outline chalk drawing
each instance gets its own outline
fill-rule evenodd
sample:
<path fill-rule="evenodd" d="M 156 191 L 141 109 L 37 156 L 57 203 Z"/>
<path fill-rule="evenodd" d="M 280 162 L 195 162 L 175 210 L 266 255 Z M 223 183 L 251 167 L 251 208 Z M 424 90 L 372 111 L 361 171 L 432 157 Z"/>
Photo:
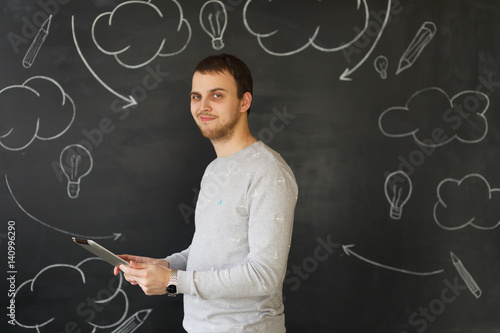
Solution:
<path fill-rule="evenodd" d="M 32 42 L 24 58 L 22 63 L 24 68 L 30 68 L 34 62 L 34 61 L 44 42 L 49 33 L 50 26 L 52 15 L 50 15 L 48 19 L 43 23 Z"/>
<path fill-rule="evenodd" d="M 143 309 L 145 310 L 140 310 L 136 312 L 132 315 L 118 327 L 110 333 L 131 333 L 137 330 L 146 320 L 152 310 L 153 309 Z"/>
<path fill-rule="evenodd" d="M 85 273 L 90 265 L 95 266 L 97 262 L 102 262 L 102 259 L 95 257 L 91 257 L 81 261 L 77 265 L 63 264 L 64 263 L 50 265 L 42 269 L 31 279 L 25 281 L 19 285 L 14 294 L 14 298 L 17 304 L 24 304 L 18 298 L 22 291 L 23 297 L 34 297 L 41 288 L 45 289 L 46 285 L 53 286 L 63 289 L 68 283 L 71 287 L 65 289 L 74 291 L 78 295 L 88 283 L 90 275 Z M 95 295 L 87 295 L 92 297 L 85 299 L 72 311 L 75 318 L 57 318 L 51 314 L 46 314 L 45 319 L 36 319 L 31 322 L 23 316 L 22 322 L 17 315 L 15 320 L 16 324 L 24 328 L 34 329 L 39 333 L 39 329 L 57 321 L 63 321 L 68 322 L 82 315 L 83 311 L 81 310 L 80 306 L 84 307 L 91 298 L 94 303 L 99 304 L 99 314 L 104 312 L 107 306 L 115 309 L 119 307 L 123 308 L 123 312 L 118 320 L 107 325 L 102 325 L 95 322 L 98 316 L 90 317 L 84 320 L 94 332 L 98 329 L 107 329 L 117 326 L 125 320 L 129 307 L 129 302 L 127 294 L 122 290 L 123 276 L 121 273 L 116 277 L 109 281 L 114 285 L 114 279 L 118 279 L 116 287 L 104 282 L 100 291 Z M 46 280 L 57 272 L 62 273 L 79 276 L 81 281 L 74 278 L 70 281 L 61 280 L 61 281 Z M 54 310 L 53 307 L 67 307 L 67 305 L 46 300 L 51 306 L 47 306 L 47 311 Z M 93 283 L 99 285 L 102 279 L 100 276 L 99 278 L 93 278 Z M 52 294 L 49 290 L 43 290 L 42 296 Z M 133 332 L 124 330 L 116 332 Z M 44 315 L 37 314 L 39 318 Z M 50 326 L 45 328 L 50 330 Z M 59 292 L 55 290 L 52 292 Z"/>
<path fill-rule="evenodd" d="M 433 38 L 437 30 L 435 25 L 433 22 L 425 21 L 422 25 L 399 60 L 398 67 L 396 72 L 396 76 L 397 75 L 404 70 L 412 66 L 418 58 L 424 49 Z"/>
<path fill-rule="evenodd" d="M 490 104 L 488 96 L 480 91 L 468 90 L 459 93 L 450 98 L 442 89 L 435 87 L 420 89 L 410 97 L 405 106 L 398 106 L 389 108 L 383 111 L 379 118 L 379 129 L 385 136 L 397 138 L 412 136 L 419 145 L 430 147 L 440 147 L 456 139 L 461 142 L 471 144 L 480 142 L 484 139 L 488 131 L 488 122 L 485 114 Z"/>
<path fill-rule="evenodd" d="M 69 129 L 75 119 L 76 111 L 75 105 L 71 97 L 67 94 L 59 83 L 53 79 L 45 76 L 34 76 L 25 81 L 22 85 L 13 85 L 0 90 L 0 103 L 1 107 L 0 118 L 0 146 L 8 150 L 17 151 L 25 149 L 36 139 L 45 141 L 57 139 Z"/>
<path fill-rule="evenodd" d="M 165 17 L 165 15 L 158 7 L 150 1 L 128 1 L 121 3 L 113 9 L 113 11 L 100 14 L 94 21 L 92 25 L 92 38 L 97 48 L 104 54 L 114 56 L 117 62 L 122 66 L 128 68 L 139 68 L 145 66 L 160 56 L 164 57 L 171 56 L 178 54 L 185 50 L 190 41 L 192 32 L 189 22 L 184 18 L 182 6 L 175 0 L 170 0 L 177 10 L 176 12 L 168 10 L 167 14 L 172 14 L 177 15 L 172 17 Z M 130 31 L 129 24 L 142 24 L 135 29 L 135 31 L 155 31 L 155 26 L 173 18 L 178 16 L 178 24 L 175 31 L 165 31 L 163 36 L 156 38 L 152 33 L 147 36 L 148 38 L 147 42 L 155 45 L 149 45 L 146 49 L 142 43 L 145 41 L 138 39 L 136 43 L 128 42 L 131 36 L 117 36 L 112 42 L 119 42 L 124 39 L 124 43 L 118 50 L 115 46 L 108 45 L 109 41 L 101 41 L 98 37 L 98 27 L 104 29 L 112 31 Z M 187 36 L 185 42 L 176 50 L 172 52 L 168 52 L 166 48 L 171 43 L 167 43 L 169 37 L 168 33 L 180 33 L 184 26 L 187 30 Z M 155 50 L 153 53 L 145 55 L 143 60 L 132 59 L 139 53 L 147 49 L 151 49 Z M 143 21 L 137 18 L 144 17 Z M 159 4 L 165 5 L 165 3 L 159 2 Z"/>
<path fill-rule="evenodd" d="M 213 49 L 218 50 L 222 49 L 224 46 L 223 37 L 225 30 L 227 26 L 227 12 L 225 6 L 221 1 L 216 0 L 207 1 L 201 8 L 199 18 L 200 24 L 202 28 L 211 38 L 212 45 Z"/>
<path fill-rule="evenodd" d="M 366 258 L 354 252 L 351 248 L 355 246 L 355 244 L 351 244 L 349 245 L 343 245 L 342 247 L 344 251 L 348 256 L 352 255 L 363 261 L 375 266 L 405 274 L 420 276 L 426 276 L 439 274 L 445 271 L 443 269 L 427 272 L 419 272 L 402 269 L 382 264 L 376 262 Z"/>
<path fill-rule="evenodd" d="M 492 189 L 487 180 L 481 174 L 471 173 L 459 180 L 451 178 L 444 179 L 437 185 L 437 194 L 438 200 L 435 204 L 433 214 L 435 222 L 440 228 L 451 231 L 462 229 L 468 226 L 481 230 L 491 230 L 497 228 L 500 224 L 500 188 Z"/>
<path fill-rule="evenodd" d="M 390 217 L 393 219 L 398 220 L 402 217 L 403 206 L 406 204 L 410 197 L 412 192 L 412 183 L 410 178 L 405 172 L 401 171 L 395 171 L 388 175 L 386 178 L 384 186 L 385 191 L 385 195 L 387 199 L 390 204 Z"/>
<path fill-rule="evenodd" d="M 365 18 L 363 27 L 359 31 L 351 40 L 334 47 L 328 47 L 320 46 L 317 40 L 320 32 L 321 24 L 318 24 L 307 42 L 300 46 L 292 50 L 284 52 L 274 51 L 264 44 L 264 40 L 279 34 L 279 29 L 265 32 L 257 32 L 256 27 L 252 28 L 249 23 L 248 8 L 253 0 L 248 0 L 245 5 L 243 11 L 243 21 L 246 28 L 250 33 L 256 37 L 259 45 L 266 53 L 276 56 L 290 56 L 298 53 L 306 49 L 311 46 L 322 52 L 337 52 L 351 47 L 360 39 L 368 33 L 368 28 L 371 20 L 375 20 L 372 14 L 368 6 L 366 0 L 357 0 L 357 10 L 363 13 Z M 380 23 L 380 27 L 377 32 L 376 36 L 366 38 L 372 42 L 370 48 L 364 47 L 366 53 L 354 66 L 346 68 L 338 79 L 346 81 L 352 80 L 350 76 L 354 72 L 369 58 L 378 42 L 388 22 L 390 16 L 391 0 L 388 0 L 383 21 Z M 361 4 L 364 6 L 361 10 Z M 310 16 L 314 14 L 310 12 Z M 284 5 L 288 5 L 286 2 Z"/>
<path fill-rule="evenodd" d="M 73 199 L 77 198 L 79 196 L 81 179 L 86 176 L 91 172 L 93 165 L 93 159 L 90 152 L 83 146 L 79 144 L 65 146 L 60 155 L 60 165 L 62 170 L 68 181 L 67 190 L 68 196 Z"/>
<path fill-rule="evenodd" d="M 85 58 L 78 44 L 76 36 L 74 20 L 74 16 L 73 15 L 71 20 L 72 30 L 72 34 L 74 43 L 78 53 L 80 56 L 83 62 L 87 68 L 98 82 L 107 90 L 117 97 L 126 102 L 127 104 L 122 107 L 124 109 L 137 105 L 137 102 L 131 94 L 127 97 L 120 94 L 113 89 L 102 80 L 95 72 L 91 67 Z"/>
<path fill-rule="evenodd" d="M 18 207 L 29 217 L 40 224 L 53 230 L 58 232 L 72 236 L 81 238 L 100 239 L 111 239 L 116 240 L 121 237 L 122 233 L 114 233 L 111 235 L 104 236 L 94 235 L 86 235 L 78 234 L 61 229 L 53 226 L 45 222 L 29 213 L 21 204 L 15 196 L 9 182 L 7 174 L 5 176 L 5 181 L 10 194 L 13 199 Z"/>
<path fill-rule="evenodd" d="M 374 59 L 374 67 L 375 69 L 379 74 L 382 80 L 387 78 L 388 60 L 385 56 L 381 55 L 380 55 Z"/>
<path fill-rule="evenodd" d="M 457 271 L 465 283 L 471 293 L 477 298 L 479 298 L 482 294 L 482 292 L 480 288 L 472 276 L 469 272 L 465 267 L 462 262 L 454 253 L 450 251 L 450 254 L 452 262 Z"/>

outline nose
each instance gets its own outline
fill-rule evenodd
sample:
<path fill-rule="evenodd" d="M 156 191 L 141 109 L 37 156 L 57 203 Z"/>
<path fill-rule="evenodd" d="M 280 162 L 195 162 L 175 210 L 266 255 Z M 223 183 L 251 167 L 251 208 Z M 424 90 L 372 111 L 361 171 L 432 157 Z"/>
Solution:
<path fill-rule="evenodd" d="M 211 109 L 209 101 L 205 100 L 206 101 L 202 101 L 200 106 L 200 110 L 203 112 L 208 112 L 212 111 L 212 107 Z"/>
<path fill-rule="evenodd" d="M 210 101 L 208 99 L 204 98 L 201 102 L 200 109 L 203 112 L 207 112 L 211 111 Z"/>

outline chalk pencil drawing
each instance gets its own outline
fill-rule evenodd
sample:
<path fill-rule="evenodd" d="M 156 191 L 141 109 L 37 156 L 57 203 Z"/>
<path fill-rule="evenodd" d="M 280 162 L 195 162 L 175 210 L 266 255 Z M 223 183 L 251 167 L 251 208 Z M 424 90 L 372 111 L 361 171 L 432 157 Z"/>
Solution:
<path fill-rule="evenodd" d="M 434 205 L 433 216 L 436 223 L 441 229 L 452 231 L 462 229 L 468 226 L 481 230 L 492 230 L 496 228 L 500 225 L 500 188 L 493 189 L 482 175 L 475 173 L 471 173 L 460 179 L 447 178 L 442 180 L 437 187 L 437 201 Z"/>
<path fill-rule="evenodd" d="M 427 147 L 440 147 L 456 139 L 461 142 L 471 144 L 478 143 L 484 139 L 488 131 L 488 122 L 485 114 L 490 104 L 488 95 L 478 91 L 470 90 L 462 91 L 450 98 L 442 89 L 435 87 L 420 89 L 410 97 L 405 106 L 399 106 L 391 107 L 383 111 L 379 118 L 378 124 L 380 130 L 386 137 L 399 138 L 410 136 L 420 145 Z"/>
<path fill-rule="evenodd" d="M 365 55 L 354 65 L 345 69 L 338 79 L 347 81 L 351 80 L 350 75 L 354 72 L 369 58 L 380 38 L 388 22 L 390 16 L 391 0 L 387 0 L 387 7 L 385 7 L 384 18 L 377 30 L 376 35 L 371 37 L 367 37 L 370 20 L 375 21 L 374 15 L 375 11 L 371 11 L 366 0 L 356 0 L 356 7 L 351 9 L 356 11 L 358 15 L 363 15 L 363 27 L 353 29 L 355 34 L 347 38 L 348 42 L 342 42 L 334 46 L 323 46 L 324 42 L 320 42 L 320 37 L 326 34 L 334 34 L 339 32 L 332 32 L 328 27 L 328 22 L 317 24 L 314 28 L 310 30 L 310 36 L 300 44 L 290 50 L 277 50 L 272 46 L 266 46 L 276 44 L 265 41 L 271 39 L 274 41 L 280 38 L 283 33 L 288 34 L 286 25 L 281 27 L 278 26 L 278 22 L 286 22 L 286 18 L 282 19 L 276 19 L 277 26 L 266 30 L 261 30 L 264 28 L 255 27 L 253 21 L 253 12 L 249 10 L 252 0 L 248 0 L 245 5 L 243 11 L 243 21 L 246 28 L 251 34 L 255 36 L 260 47 L 267 53 L 274 56 L 290 56 L 298 53 L 310 47 L 322 52 L 338 52 L 350 48 L 363 37 L 371 42 L 370 47 L 364 47 L 366 51 Z M 311 8 L 314 6 L 325 6 L 320 2 L 308 3 L 306 9 L 296 6 L 302 21 L 306 12 L 311 16 L 325 11 L 323 7 Z M 277 1 L 268 1 L 266 6 L 276 6 Z M 280 6 L 290 7 L 288 3 L 283 2 Z M 288 12 L 285 10 L 278 10 L 277 13 L 284 12 Z M 337 20 L 329 18 L 329 22 Z M 299 40 L 297 35 L 295 39 Z"/>
<path fill-rule="evenodd" d="M 34 62 L 34 61 L 40 50 L 45 40 L 49 33 L 50 25 L 52 18 L 51 14 L 48 19 L 43 23 L 33 40 L 31 45 L 26 53 L 22 63 L 24 68 L 30 68 Z"/>
<path fill-rule="evenodd" d="M 75 118 L 76 112 L 75 103 L 58 82 L 51 78 L 44 76 L 33 76 L 20 85 L 12 85 L 0 90 L 0 146 L 10 151 L 19 151 L 26 148 L 37 139 L 45 141 L 57 139 L 69 129 Z"/>
<path fill-rule="evenodd" d="M 482 295 L 482 291 L 475 280 L 469 272 L 465 267 L 462 262 L 454 253 L 450 251 L 450 254 L 452 262 L 458 273 L 465 283 L 470 292 L 477 298 L 478 298 Z"/>
<path fill-rule="evenodd" d="M 67 145 L 61 152 L 60 157 L 60 165 L 62 170 L 68 181 L 67 188 L 68 196 L 73 199 L 77 198 L 79 196 L 81 179 L 86 176 L 91 172 L 93 165 L 93 159 L 90 152 L 83 146 L 79 144 Z"/>
<path fill-rule="evenodd" d="M 412 40 L 407 48 L 402 55 L 399 61 L 397 70 L 396 75 L 407 69 L 413 65 L 420 55 L 425 47 L 428 45 L 434 36 L 437 30 L 436 26 L 433 22 L 427 21 L 422 24 L 422 25 Z"/>
<path fill-rule="evenodd" d="M 122 234 L 120 233 L 113 233 L 110 235 L 86 235 L 74 233 L 60 228 L 55 227 L 47 223 L 36 217 L 32 214 L 28 212 L 15 196 L 7 175 L 5 175 L 5 180 L 7 188 L 12 198 L 16 204 L 21 210 L 25 214 L 33 220 L 46 227 L 58 232 L 72 236 L 81 238 L 98 239 L 111 239 L 116 240 L 120 238 Z"/>
<path fill-rule="evenodd" d="M 152 309 L 143 309 L 145 310 L 140 310 L 136 312 L 132 315 L 126 320 L 118 327 L 111 332 L 112 333 L 131 333 L 137 330 L 146 320 L 150 313 L 151 313 Z"/>
<path fill-rule="evenodd" d="M 124 278 L 120 272 L 116 278 L 99 265 L 108 265 L 101 258 L 91 257 L 81 261 L 76 265 L 60 263 L 47 266 L 41 270 L 31 279 L 26 280 L 18 286 L 13 296 L 19 310 L 16 314 L 15 322 L 18 326 L 39 332 L 42 328 L 47 331 L 58 332 L 68 328 L 68 322 L 72 323 L 73 329 L 78 328 L 85 332 L 94 332 L 98 329 L 103 330 L 112 328 L 124 322 L 129 309 L 129 299 L 122 287 Z M 22 311 L 22 306 L 31 306 L 30 311 Z M 133 330 L 119 330 L 115 332 L 133 332 Z M 147 319 L 142 315 L 142 320 Z"/>
<path fill-rule="evenodd" d="M 222 49 L 224 46 L 223 37 L 225 30 L 227 26 L 227 12 L 224 3 L 218 0 L 210 0 L 205 3 L 200 10 L 199 21 L 202 28 L 211 38 L 212 45 L 213 49 L 218 50 Z"/>
<path fill-rule="evenodd" d="M 380 75 L 381 79 L 385 79 L 387 78 L 388 60 L 385 56 L 381 55 L 380 55 L 376 57 L 374 61 L 374 67 L 376 71 Z"/>
<path fill-rule="evenodd" d="M 395 220 L 401 219 L 403 207 L 407 202 L 411 196 L 413 186 L 410 178 L 405 172 L 401 171 L 395 171 L 388 175 L 386 178 L 384 186 L 385 194 L 386 198 L 390 204 L 390 217 Z"/>
<path fill-rule="evenodd" d="M 191 27 L 189 23 L 184 17 L 183 10 L 178 1 L 170 0 L 170 2 L 164 1 L 159 2 L 157 6 L 150 1 L 127 1 L 119 4 L 112 11 L 100 14 L 94 21 L 92 25 L 92 38 L 97 48 L 106 55 L 112 55 L 121 66 L 132 69 L 143 67 L 159 57 L 166 57 L 178 54 L 185 50 L 191 39 Z M 178 22 L 174 25 L 168 25 L 169 21 L 175 21 L 176 18 Z M 158 5 L 170 6 L 162 11 Z M 143 47 L 145 42 L 148 47 Z"/>
<path fill-rule="evenodd" d="M 348 245 L 342 245 L 344 252 L 349 256 L 353 256 L 363 261 L 375 266 L 389 270 L 405 274 L 420 276 L 427 276 L 439 274 L 445 271 L 442 269 L 426 272 L 420 272 L 409 270 L 399 268 L 379 263 L 364 257 L 358 254 L 351 249 L 356 244 L 350 244 Z"/>

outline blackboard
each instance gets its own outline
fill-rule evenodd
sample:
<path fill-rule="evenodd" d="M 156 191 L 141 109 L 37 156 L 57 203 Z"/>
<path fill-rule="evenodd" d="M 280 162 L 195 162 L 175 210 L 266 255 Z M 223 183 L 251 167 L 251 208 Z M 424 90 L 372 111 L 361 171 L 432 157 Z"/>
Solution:
<path fill-rule="evenodd" d="M 112 268 L 72 243 L 71 236 L 90 237 L 114 252 L 163 257 L 188 247 L 194 230 L 193 213 L 202 172 L 215 155 L 211 144 L 200 135 L 189 112 L 189 95 L 193 67 L 205 56 L 223 52 L 237 55 L 251 67 L 255 84 L 250 126 L 255 136 L 282 154 L 294 172 L 300 189 L 293 239 L 284 286 L 287 331 L 292 332 L 498 332 L 500 299 L 499 266 L 500 140 L 499 125 L 500 2 L 489 0 L 282 1 L 234 0 L 208 1 L 7 0 L 2 2 L 0 25 L 0 221 L 0 255 L 4 274 L 0 286 L 1 330 L 11 332 L 182 332 L 182 298 L 146 297 L 139 289 L 112 275 Z"/>

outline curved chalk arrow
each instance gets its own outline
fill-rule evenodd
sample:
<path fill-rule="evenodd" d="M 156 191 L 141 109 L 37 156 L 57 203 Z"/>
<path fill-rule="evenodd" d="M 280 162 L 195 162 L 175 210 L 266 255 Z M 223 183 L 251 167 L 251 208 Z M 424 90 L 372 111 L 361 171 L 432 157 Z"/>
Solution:
<path fill-rule="evenodd" d="M 388 3 L 385 17 L 379 32 L 372 45 L 369 50 L 363 58 L 352 68 L 351 69 L 347 68 L 345 70 L 339 78 L 341 80 L 349 81 L 352 80 L 349 76 L 355 71 L 366 61 L 373 51 L 373 50 L 378 43 L 379 40 L 387 24 L 388 20 L 390 16 L 391 4 L 391 0 L 388 0 Z"/>
<path fill-rule="evenodd" d="M 13 199 L 19 208 L 28 216 L 32 219 L 48 228 L 52 229 L 59 232 L 73 236 L 84 238 L 97 239 L 110 239 L 117 240 L 123 234 L 119 233 L 113 233 L 113 235 L 103 236 L 95 236 L 83 235 L 72 233 L 50 225 L 42 221 L 31 214 L 21 205 L 14 195 L 9 183 L 7 175 L 5 175 L 5 179 L 7 187 Z"/>
<path fill-rule="evenodd" d="M 360 255 L 351 250 L 350 248 L 355 246 L 355 244 L 351 244 L 349 245 L 342 245 L 342 247 L 344 251 L 348 256 L 352 255 L 356 257 L 361 260 L 376 266 L 390 270 L 398 272 L 412 275 L 425 276 L 438 274 L 444 272 L 444 270 L 442 269 L 430 272 L 417 272 L 393 267 L 378 263 L 363 257 Z"/>
<path fill-rule="evenodd" d="M 124 107 L 123 105 L 123 109 L 133 106 L 137 105 L 137 102 L 132 95 L 128 95 L 130 96 L 128 98 L 122 95 L 115 91 L 111 88 L 95 73 L 86 60 L 81 51 L 78 43 L 76 37 L 74 23 L 74 14 L 71 19 L 73 39 L 76 47 L 77 51 L 85 65 L 91 73 L 101 85 L 113 94 L 119 98 L 123 100 L 128 103 Z"/>
<path fill-rule="evenodd" d="M 311 37 L 310 41 L 312 46 L 317 49 L 324 52 L 333 52 L 345 49 L 346 48 L 358 41 L 362 35 L 366 32 L 369 24 L 369 8 L 366 2 L 366 0 L 363 0 L 363 3 L 365 11 L 365 23 L 364 27 L 357 35 L 357 36 L 350 41 L 349 42 L 337 47 L 331 48 L 326 48 L 318 46 L 314 41 L 314 40 L 318 34 L 319 26 L 318 26 L 314 35 L 314 37 Z M 361 0 L 357 0 L 357 10 L 360 10 Z"/>

